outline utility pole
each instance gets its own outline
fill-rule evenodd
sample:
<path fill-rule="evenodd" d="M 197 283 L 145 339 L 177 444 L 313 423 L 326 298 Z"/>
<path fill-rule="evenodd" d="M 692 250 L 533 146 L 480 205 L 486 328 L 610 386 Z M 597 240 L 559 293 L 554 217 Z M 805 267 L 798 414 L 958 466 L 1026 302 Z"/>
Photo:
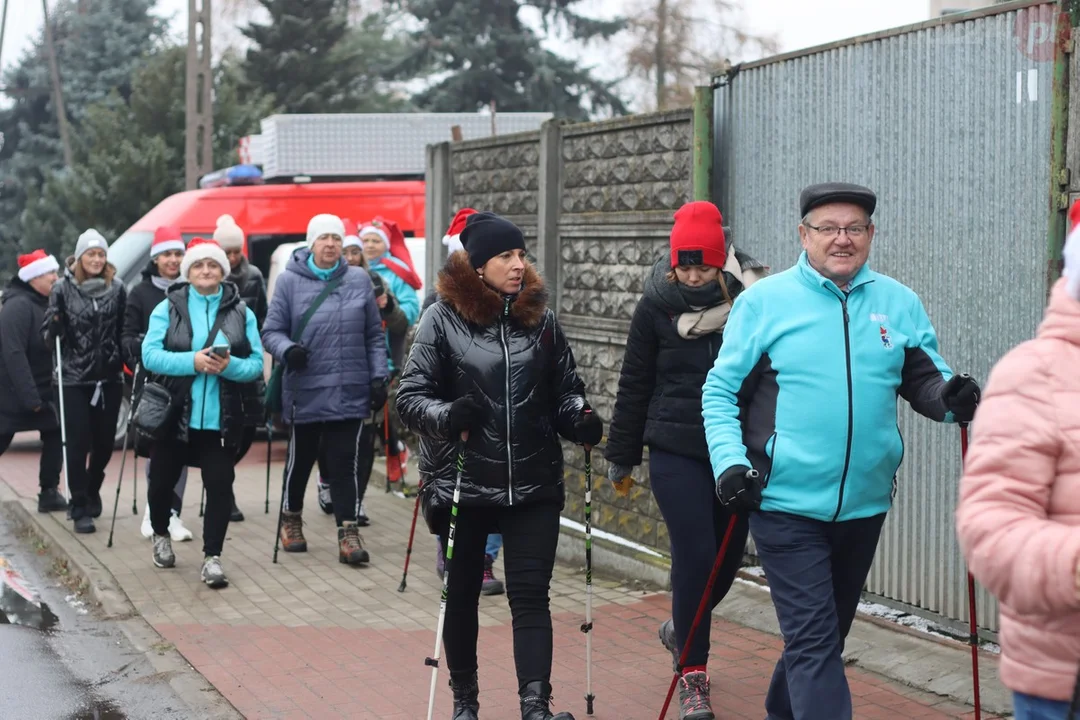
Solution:
<path fill-rule="evenodd" d="M 2 19 L 0 19 L 0 58 L 2 58 L 2 52 L 6 27 L 6 21 L 8 6 L 8 0 L 4 0 L 2 14 Z"/>
<path fill-rule="evenodd" d="M 211 171 L 213 162 L 212 71 L 211 40 L 211 0 L 189 0 L 188 44 L 186 61 L 185 154 L 185 184 L 187 189 L 195 189 L 201 176 Z"/>
<path fill-rule="evenodd" d="M 42 4 L 44 16 L 44 28 L 46 47 L 53 87 L 54 103 L 62 146 L 65 166 L 69 168 L 73 166 L 73 155 L 69 137 L 66 113 L 63 102 L 63 97 L 54 42 L 48 14 L 47 0 L 42 0 Z"/>

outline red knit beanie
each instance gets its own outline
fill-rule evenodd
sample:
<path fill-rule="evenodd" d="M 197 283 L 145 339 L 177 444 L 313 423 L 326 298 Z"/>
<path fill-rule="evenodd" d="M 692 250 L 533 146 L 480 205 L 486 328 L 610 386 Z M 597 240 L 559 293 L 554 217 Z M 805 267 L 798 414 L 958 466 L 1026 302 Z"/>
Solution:
<path fill-rule="evenodd" d="M 722 268 L 726 262 L 727 251 L 722 216 L 716 206 L 706 201 L 694 201 L 684 205 L 674 215 L 675 222 L 670 236 L 671 256 L 671 266 L 686 265 L 703 265 Z"/>

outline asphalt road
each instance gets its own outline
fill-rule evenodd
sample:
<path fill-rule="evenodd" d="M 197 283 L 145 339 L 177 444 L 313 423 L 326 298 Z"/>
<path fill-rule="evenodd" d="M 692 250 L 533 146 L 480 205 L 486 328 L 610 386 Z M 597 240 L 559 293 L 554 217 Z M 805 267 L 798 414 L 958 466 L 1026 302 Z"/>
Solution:
<path fill-rule="evenodd" d="M 173 692 L 166 679 L 156 673 L 144 655 L 132 648 L 115 624 L 97 617 L 49 573 L 51 561 L 48 555 L 39 555 L 28 541 L 19 537 L 9 520 L 0 511 L 0 707 L 3 718 L 32 718 L 36 720 L 113 720 L 143 718 L 165 720 L 185 718 L 190 713 Z M 41 606 L 24 598 L 27 589 L 38 594 Z M 5 574 L 4 570 L 16 570 L 16 578 Z"/>

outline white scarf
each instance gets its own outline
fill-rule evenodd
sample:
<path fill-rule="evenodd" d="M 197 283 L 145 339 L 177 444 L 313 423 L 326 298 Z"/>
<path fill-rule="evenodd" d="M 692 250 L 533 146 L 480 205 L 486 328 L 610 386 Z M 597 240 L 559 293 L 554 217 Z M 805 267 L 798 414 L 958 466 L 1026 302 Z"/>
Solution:
<path fill-rule="evenodd" d="M 681 337 L 690 339 L 717 332 L 721 332 L 724 328 L 731 309 L 731 303 L 726 301 L 716 306 L 698 309 L 678 315 L 675 328 Z M 740 279 L 744 289 L 749 288 L 752 284 L 766 275 L 766 268 L 742 269 L 733 252 L 729 252 L 722 270 Z M 722 272 L 718 280 L 724 286 Z M 725 297 L 729 294 L 725 290 Z"/>

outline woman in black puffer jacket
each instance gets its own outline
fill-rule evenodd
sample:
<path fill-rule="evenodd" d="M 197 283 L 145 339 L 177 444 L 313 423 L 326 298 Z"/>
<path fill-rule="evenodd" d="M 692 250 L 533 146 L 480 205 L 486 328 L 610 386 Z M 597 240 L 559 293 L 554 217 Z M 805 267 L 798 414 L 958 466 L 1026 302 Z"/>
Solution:
<path fill-rule="evenodd" d="M 425 312 L 419 324 L 398 390 L 397 408 L 404 424 L 421 437 L 419 469 L 423 480 L 421 500 L 428 524 L 446 544 L 455 479 L 458 438 L 466 433 L 464 469 L 447 599 L 446 624 L 443 634 L 457 720 L 475 720 L 478 706 L 477 662 L 478 600 L 483 579 L 487 533 L 503 533 L 505 574 L 514 626 L 514 653 L 524 720 L 550 720 L 552 637 L 549 592 L 564 498 L 562 448 L 558 437 L 592 446 L 601 441 L 602 424 L 589 409 L 571 351 L 552 310 L 548 309 L 542 279 L 526 259 L 521 229 L 495 214 L 479 213 L 470 217 L 461 236 L 465 249 L 451 255 L 437 282 L 438 300 Z M 558 720 L 572 720 L 572 715 L 561 713 Z"/>
<path fill-rule="evenodd" d="M 93 520 L 103 512 L 100 491 L 111 456 L 123 390 L 121 338 L 126 300 L 126 289 L 115 278 L 115 267 L 107 261 L 107 241 L 97 230 L 89 229 L 79 237 L 74 256 L 68 259 L 65 275 L 53 286 L 42 330 L 48 347 L 54 348 L 56 336 L 60 337 L 67 454 L 66 460 L 71 494 L 71 517 L 77 533 L 95 532 Z"/>
<path fill-rule="evenodd" d="M 632 318 L 620 378 L 617 398 L 605 450 L 609 478 L 621 493 L 629 492 L 631 469 L 641 463 L 645 444 L 650 448 L 649 466 L 652 491 L 669 530 L 672 558 L 672 618 L 660 625 L 660 639 L 677 662 L 704 590 L 731 514 L 717 500 L 702 419 L 702 386 L 720 351 L 723 329 L 734 298 L 748 285 L 764 274 L 764 268 L 749 258 L 728 250 L 719 210 L 709 202 L 688 203 L 675 214 L 670 253 L 655 264 L 645 282 L 645 289 Z M 680 681 L 680 718 L 711 719 L 709 680 L 705 671 L 709 652 L 709 626 L 706 621 L 697 630 Z M 727 593 L 741 564 L 748 530 L 746 516 L 738 519 L 710 601 L 714 608 Z"/>

